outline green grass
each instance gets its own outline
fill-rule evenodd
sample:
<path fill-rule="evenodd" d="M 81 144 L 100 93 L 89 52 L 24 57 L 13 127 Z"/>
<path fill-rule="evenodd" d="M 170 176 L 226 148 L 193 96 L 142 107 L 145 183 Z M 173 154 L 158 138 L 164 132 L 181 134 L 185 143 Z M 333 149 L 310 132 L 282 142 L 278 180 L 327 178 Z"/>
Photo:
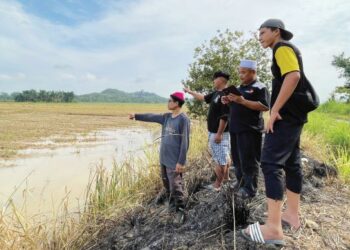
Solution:
<path fill-rule="evenodd" d="M 345 183 L 350 183 L 350 156 L 349 149 L 343 148 L 339 147 L 341 148 L 337 148 L 333 154 L 332 152 L 333 161 L 337 167 L 339 172 L 342 179 Z"/>
<path fill-rule="evenodd" d="M 350 104 L 332 102 L 328 102 L 324 104 L 316 111 L 309 114 L 309 122 L 305 125 L 304 134 L 304 144 L 308 144 L 307 151 L 313 151 L 313 155 L 319 159 L 336 166 L 339 172 L 340 178 L 347 183 L 350 183 Z"/>
<path fill-rule="evenodd" d="M 317 112 L 326 113 L 334 117 L 336 117 L 347 120 L 350 122 L 350 103 L 341 103 L 334 101 L 328 101 L 320 106 L 317 110 Z"/>
<path fill-rule="evenodd" d="M 314 112 L 309 115 L 309 122 L 305 125 L 305 129 L 313 135 L 320 135 L 330 147 L 341 147 L 350 148 L 350 123 L 345 121 L 333 119 L 329 114 L 318 112 Z"/>

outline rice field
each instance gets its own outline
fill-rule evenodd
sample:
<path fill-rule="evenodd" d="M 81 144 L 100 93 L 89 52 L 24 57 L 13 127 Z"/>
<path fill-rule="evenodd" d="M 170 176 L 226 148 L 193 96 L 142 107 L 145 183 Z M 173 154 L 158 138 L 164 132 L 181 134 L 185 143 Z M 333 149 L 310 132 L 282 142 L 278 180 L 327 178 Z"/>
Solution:
<path fill-rule="evenodd" d="M 10 200 L 0 215 L 0 249 L 77 249 L 96 236 L 108 225 L 108 221 L 116 220 L 128 211 L 142 205 L 159 191 L 160 183 L 157 144 L 145 148 L 146 160 L 131 159 L 121 163 L 115 162 L 110 172 L 102 163 L 92 172 L 90 178 L 86 180 L 85 198 L 80 208 L 74 212 L 68 210 L 68 205 L 72 200 L 67 189 L 67 196 L 60 201 L 60 206 L 49 215 L 38 214 L 33 216 L 26 213 L 25 207 L 18 207 Z M 57 104 L 0 104 L 1 115 L 7 119 L 7 124 L 2 119 L 2 126 L 7 125 L 9 129 L 7 131 L 17 143 L 30 142 L 46 136 L 59 135 L 65 135 L 71 133 L 80 133 L 107 127 L 130 126 L 141 126 L 135 122 L 126 120 L 126 115 L 130 112 L 166 112 L 164 105 L 158 105 L 78 104 L 61 105 Z M 206 148 L 205 128 L 201 122 L 195 122 L 192 131 L 189 158 L 201 157 Z M 17 129 L 24 128 L 25 132 L 21 134 L 16 133 Z M 28 120 L 28 127 L 24 124 L 20 124 L 20 121 Z M 13 151 L 17 150 L 16 144 L 10 144 Z M 23 196 L 30 200 L 28 193 L 24 191 Z M 10 137 L 3 137 L 10 143 Z M 38 124 L 42 124 L 39 129 L 35 129 Z M 14 153 L 6 157 L 15 157 Z M 15 123 L 15 128 L 9 125 Z M 7 145 L 3 141 L 1 145 Z M 64 122 L 68 123 L 63 126 Z"/>
<path fill-rule="evenodd" d="M 92 131 L 103 129 L 132 126 L 136 125 L 127 119 L 128 112 L 153 112 L 160 113 L 166 111 L 166 104 L 125 104 L 75 103 L 67 104 L 35 103 L 0 103 L 0 158 L 7 159 L 15 157 L 18 150 L 27 148 L 36 147 L 35 142 L 43 138 L 54 136 L 56 142 L 76 142 L 76 134 L 86 134 Z M 145 126 L 150 126 L 146 123 Z"/>
<path fill-rule="evenodd" d="M 9 200 L 8 207 L 0 213 L 0 249 L 77 249 L 84 245 L 88 240 L 92 240 L 111 223 L 119 219 L 124 214 L 131 210 L 141 206 L 157 193 L 161 185 L 158 172 L 158 158 L 157 145 L 145 149 L 146 159 L 141 165 L 137 159 L 114 164 L 111 171 L 107 171 L 105 166 L 101 165 L 94 171 L 86 182 L 84 205 L 76 212 L 72 212 L 67 209 L 68 205 L 72 200 L 67 189 L 67 195 L 60 203 L 60 207 L 53 211 L 50 216 L 37 215 L 29 217 L 25 212 L 25 208 L 16 207 L 14 203 Z M 141 126 L 136 123 L 125 118 L 128 113 L 139 112 L 166 112 L 165 104 L 94 104 L 76 103 L 72 104 L 10 103 L 0 103 L 0 158 L 11 158 L 18 157 L 17 150 L 35 146 L 35 142 L 42 138 L 53 136 L 69 143 L 76 141 L 76 134 L 82 134 L 101 129 L 120 127 Z M 319 110 L 310 114 L 308 123 L 305 127 L 302 140 L 302 148 L 309 154 L 320 160 L 337 166 L 342 180 L 346 183 L 350 183 L 350 159 L 349 155 L 350 143 L 350 123 L 346 121 L 347 117 L 346 108 L 338 115 L 321 106 Z M 190 160 L 200 160 L 207 154 L 206 149 L 207 144 L 205 122 L 201 121 L 193 121 L 189 156 Z M 142 122 L 142 126 L 147 126 L 151 129 L 156 127 Z"/>

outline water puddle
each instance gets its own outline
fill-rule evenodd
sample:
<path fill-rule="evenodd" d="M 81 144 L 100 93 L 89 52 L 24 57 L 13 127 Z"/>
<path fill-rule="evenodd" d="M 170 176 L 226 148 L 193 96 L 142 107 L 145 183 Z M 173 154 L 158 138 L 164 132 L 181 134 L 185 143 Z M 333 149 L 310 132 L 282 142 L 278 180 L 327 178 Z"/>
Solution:
<path fill-rule="evenodd" d="M 144 150 L 146 145 L 152 144 L 155 137 L 151 131 L 141 128 L 107 130 L 91 133 L 84 136 L 77 135 L 77 141 L 73 144 L 57 144 L 55 138 L 51 138 L 38 142 L 42 148 L 30 148 L 19 152 L 20 157 L 16 159 L 5 161 L 0 159 L 0 204 L 4 209 L 7 205 L 10 196 L 16 205 L 26 204 L 26 209 L 28 213 L 46 213 L 51 211 L 55 207 L 67 196 L 69 195 L 72 206 L 77 206 L 78 200 L 82 200 L 87 186 L 90 174 L 98 166 L 102 164 L 107 168 L 112 168 L 114 162 L 121 162 L 131 158 L 140 158 L 144 157 Z"/>

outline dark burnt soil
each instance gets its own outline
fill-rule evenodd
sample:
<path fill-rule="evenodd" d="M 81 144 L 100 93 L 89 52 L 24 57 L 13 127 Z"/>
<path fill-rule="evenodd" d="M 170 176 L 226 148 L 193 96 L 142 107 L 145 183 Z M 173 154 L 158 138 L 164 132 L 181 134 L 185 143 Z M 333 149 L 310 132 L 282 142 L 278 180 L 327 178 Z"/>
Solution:
<path fill-rule="evenodd" d="M 211 182 L 213 177 L 210 161 L 204 159 L 191 163 L 191 171 L 186 173 L 185 178 L 187 195 L 186 220 L 184 224 L 180 225 L 174 222 L 175 215 L 168 212 L 166 205 L 156 206 L 152 200 L 146 205 L 127 212 L 124 217 L 116 222 L 111 223 L 104 232 L 99 235 L 98 239 L 89 243 L 87 249 L 147 249 L 151 250 L 162 249 L 279 249 L 272 246 L 263 246 L 246 242 L 240 235 L 239 230 L 256 221 L 263 223 L 266 216 L 266 210 L 263 180 L 261 176 L 259 183 L 259 195 L 249 202 L 243 202 L 235 198 L 232 187 L 234 180 L 225 184 L 220 192 L 208 191 L 202 187 Z M 348 187 L 340 184 L 336 177 L 336 171 L 331 167 L 304 156 L 303 160 L 304 170 L 304 183 L 302 197 L 302 229 L 295 233 L 285 228 L 285 238 L 287 245 L 282 249 L 350 249 L 350 192 Z"/>

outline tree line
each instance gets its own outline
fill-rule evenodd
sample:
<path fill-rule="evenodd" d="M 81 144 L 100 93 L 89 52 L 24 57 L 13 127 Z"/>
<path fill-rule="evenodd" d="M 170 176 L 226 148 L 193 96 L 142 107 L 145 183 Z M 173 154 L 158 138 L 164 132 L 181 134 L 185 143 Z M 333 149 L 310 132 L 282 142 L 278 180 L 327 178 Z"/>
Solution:
<path fill-rule="evenodd" d="M 67 103 L 69 102 L 73 102 L 74 98 L 75 97 L 74 92 L 54 91 L 48 91 L 42 90 L 38 91 L 34 90 L 25 90 L 25 91 L 14 93 L 10 95 L 5 93 L 0 94 L 0 101 L 5 101 L 26 102 L 63 102 Z"/>

